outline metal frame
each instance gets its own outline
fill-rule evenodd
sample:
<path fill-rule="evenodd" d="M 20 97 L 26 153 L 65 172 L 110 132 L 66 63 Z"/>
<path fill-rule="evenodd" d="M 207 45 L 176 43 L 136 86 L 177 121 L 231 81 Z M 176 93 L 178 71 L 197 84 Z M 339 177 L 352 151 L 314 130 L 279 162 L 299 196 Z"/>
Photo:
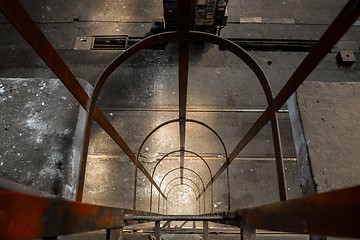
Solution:
<path fill-rule="evenodd" d="M 194 184 L 194 185 L 198 191 L 196 192 L 200 193 L 200 190 L 196 183 L 190 178 L 184 176 L 180 177 L 182 176 L 178 177 L 176 177 L 171 180 L 170 181 L 165 187 L 164 192 L 166 192 L 166 190 L 170 185 L 172 183 L 177 180 L 182 180 L 180 179 L 187 180 L 193 184 Z M 198 201 L 199 207 L 199 215 L 200 213 L 201 205 L 200 200 L 196 200 L 197 201 Z M 168 201 L 164 199 L 163 202 L 163 207 L 165 207 L 164 201 L 166 201 L 166 204 L 167 202 Z M 179 184 L 181 185 L 185 184 L 184 183 L 184 181 Z M 168 191 L 167 198 L 169 194 L 169 193 Z M 167 208 L 166 206 L 166 211 L 167 209 Z M 204 213 L 205 215 L 205 210 Z M 196 195 L 195 198 L 196 199 Z M 166 205 L 167 206 L 167 203 Z"/>
<path fill-rule="evenodd" d="M 177 151 L 173 151 L 166 154 L 158 161 L 154 168 L 152 173 L 152 177 L 154 177 L 155 172 L 160 163 L 164 160 L 170 155 L 174 153 L 182 151 L 183 150 L 175 150 Z M 196 153 L 188 150 L 184 150 L 185 153 L 190 153 L 195 155 L 203 161 L 209 171 L 210 179 L 212 178 L 212 172 L 210 167 L 203 157 Z M 150 212 L 152 212 L 152 207 L 153 193 L 153 189 L 151 184 L 150 189 L 151 187 L 150 193 L 151 191 L 150 200 Z M 211 185 L 211 213 L 213 213 L 213 185 Z M 200 193 L 199 196 L 195 199 L 199 199 Z M 158 212 L 159 214 L 159 210 L 158 208 Z"/>
<path fill-rule="evenodd" d="M 181 178 L 186 179 L 187 179 L 196 185 L 197 189 L 198 189 L 198 193 L 200 193 L 200 190 L 196 183 L 191 179 L 188 178 L 184 176 L 180 176 L 180 177 L 175 178 L 169 181 L 165 187 L 164 190 L 164 194 L 166 191 L 166 190 L 170 183 L 171 183 L 175 180 L 180 178 L 181 181 Z M 194 171 L 194 170 L 187 168 L 184 167 L 183 170 L 186 170 L 191 172 L 195 174 L 200 180 L 202 184 L 203 188 L 205 187 L 203 179 L 201 178 L 199 174 Z M 165 175 L 161 181 L 160 186 L 161 189 L 161 183 L 162 185 L 163 181 L 168 175 L 169 174 L 175 171 L 180 169 L 180 166 L 179 168 L 175 168 L 171 170 Z M 203 200 L 204 208 L 204 215 L 206 211 L 205 205 L 206 199 L 204 194 Z M 159 195 L 158 202 L 158 212 L 159 214 L 160 204 L 160 197 Z M 196 201 L 201 199 L 196 197 Z M 184 182 L 180 183 L 183 184 L 183 183 Z M 200 204 L 200 201 L 199 202 Z"/>
<path fill-rule="evenodd" d="M 180 119 L 175 119 L 167 121 L 161 124 L 156 127 L 145 137 L 140 146 L 137 153 L 136 161 L 140 162 L 139 161 L 139 157 L 142 149 L 148 139 L 156 132 L 162 128 L 170 124 L 174 123 L 179 122 L 179 125 L 182 122 L 186 123 L 187 122 L 195 123 L 204 127 L 211 131 L 218 139 L 220 142 L 224 150 L 226 160 L 227 158 L 228 160 L 228 155 L 226 147 L 220 135 L 212 128 L 206 124 L 200 121 L 192 119 L 184 119 L 178 118 Z M 179 149 L 180 155 L 180 174 L 183 175 L 182 167 L 184 166 L 184 162 L 185 152 L 191 152 L 184 149 L 186 148 L 184 147 L 180 144 L 180 151 Z M 137 187 L 137 170 L 135 169 L 134 191 L 134 197 L 133 208 L 136 209 Z M 229 178 L 228 174 L 227 176 L 228 192 L 228 199 L 230 199 Z M 150 197 L 152 200 L 152 184 L 151 187 L 151 197 Z M 200 192 L 198 198 L 200 198 L 202 194 Z M 204 194 L 206 192 L 205 187 L 203 190 Z M 152 179 L 154 176 L 154 172 L 153 170 Z M 228 201 L 228 205 L 230 206 L 230 201 Z M 194 153 L 194 154 L 199 156 L 202 159 L 198 154 Z M 158 165 L 158 163 L 155 167 L 155 170 Z M 150 206 L 150 213 L 151 211 L 151 204 Z M 205 160 L 203 161 L 207 164 Z M 209 169 L 210 169 L 208 165 L 207 165 Z"/>
<path fill-rule="evenodd" d="M 354 0 L 349 1 L 310 53 L 306 57 L 275 98 L 273 98 L 270 86 L 262 70 L 251 57 L 245 51 L 229 41 L 213 35 L 195 32 L 189 32 L 190 26 L 190 13 L 191 1 L 178 1 L 179 18 L 178 31 L 156 35 L 145 39 L 137 44 L 113 61 L 98 80 L 91 98 L 86 93 L 70 70 L 22 6 L 18 0 L 0 0 L 0 9 L 80 103 L 88 111 L 78 190 L 77 195 L 77 200 L 81 201 L 87 153 L 91 130 L 92 118 L 94 118 L 145 175 L 166 200 L 165 195 L 145 168 L 137 159 L 129 147 L 95 104 L 102 86 L 113 71 L 124 61 L 140 50 L 153 44 L 175 41 L 179 41 L 179 119 L 186 120 L 186 96 L 188 72 L 189 46 L 189 41 L 201 41 L 210 42 L 230 51 L 239 57 L 252 69 L 262 85 L 268 104 L 266 109 L 230 154 L 227 160 L 215 174 L 204 189 L 203 194 L 230 164 L 239 153 L 267 123 L 271 122 L 277 168 L 280 200 L 286 200 L 286 194 L 278 122 L 276 114 L 282 106 L 327 54 L 333 45 L 339 40 L 358 18 L 360 14 L 360 1 Z M 256 228 L 319 235 L 328 235 L 344 237 L 360 237 L 359 226 L 360 202 L 360 186 L 327 193 L 320 194 L 258 207 L 223 213 L 219 215 L 187 216 L 153 216 L 149 213 L 136 211 L 103 207 L 45 197 L 38 197 L 4 191 L 0 191 L 0 208 L 7 217 L 1 218 L 0 231 L 5 238 L 13 238 L 22 232 L 24 238 L 50 237 L 78 232 L 96 230 L 103 228 L 121 227 L 118 221 L 117 212 L 122 210 L 125 224 L 133 222 L 146 221 L 175 220 L 218 221 L 242 227 Z M 185 121 L 180 121 L 179 126 L 181 134 L 180 149 L 184 149 L 185 129 Z"/>
<path fill-rule="evenodd" d="M 190 188 L 193 192 L 195 196 L 196 199 L 196 193 L 194 189 L 195 188 L 193 188 L 189 185 L 185 183 L 179 183 L 181 184 L 177 184 L 171 187 L 168 192 L 167 197 L 168 198 L 170 194 L 170 193 L 175 187 L 182 186 L 186 186 Z M 198 207 L 195 203 L 196 209 L 196 213 L 198 212 L 199 216 L 201 214 L 200 211 L 201 209 L 200 202 L 201 201 L 195 200 L 199 202 L 199 206 Z M 166 199 L 166 206 L 165 203 L 163 207 L 167 206 L 166 207 L 164 212 L 164 209 L 163 212 L 164 214 L 166 210 L 166 214 L 168 214 L 168 209 L 167 205 L 168 201 Z M 177 178 L 177 179 L 181 179 L 179 178 L 181 177 Z M 186 179 L 188 178 L 183 178 Z M 199 191 L 198 192 L 199 194 Z"/>

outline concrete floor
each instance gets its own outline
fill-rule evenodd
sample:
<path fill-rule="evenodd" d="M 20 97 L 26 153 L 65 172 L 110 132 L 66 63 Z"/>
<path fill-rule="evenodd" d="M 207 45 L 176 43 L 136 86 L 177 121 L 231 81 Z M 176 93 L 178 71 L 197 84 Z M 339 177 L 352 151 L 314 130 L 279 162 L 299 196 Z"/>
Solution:
<path fill-rule="evenodd" d="M 304 134 L 307 144 L 309 156 L 314 175 L 314 179 L 319 192 L 326 192 L 353 186 L 360 184 L 360 180 L 358 176 L 360 172 L 359 155 L 359 150 L 358 145 L 360 140 L 358 132 L 360 131 L 358 123 L 360 118 L 359 103 L 360 99 L 359 97 L 360 87 L 359 83 L 334 83 L 306 82 L 298 90 L 297 97 L 304 129 Z"/>
<path fill-rule="evenodd" d="M 162 16 L 161 0 L 143 1 L 139 0 L 109 1 L 35 1 L 23 0 L 22 2 L 74 73 L 77 78 L 84 79 L 93 85 L 104 69 L 121 51 L 106 51 L 74 50 L 76 37 L 124 34 L 141 37 L 149 31 L 152 19 Z M 145 50 L 133 57 L 112 74 L 102 90 L 98 104 L 135 153 L 145 136 L 155 127 L 166 120 L 177 118 L 178 97 L 177 76 L 177 44 L 169 44 L 164 51 Z M 215 46 L 206 43 L 204 46 L 192 45 L 189 79 L 188 117 L 202 121 L 215 129 L 223 139 L 227 150 L 231 151 L 266 106 L 260 86 L 253 73 L 231 53 L 218 50 Z M 238 0 L 229 2 L 229 24 L 222 32 L 222 36 L 230 38 L 263 39 L 288 39 L 317 40 L 346 1 L 297 1 L 293 0 L 271 1 L 254 1 Z M 85 184 L 84 201 L 92 203 L 129 208 L 133 207 L 134 166 L 108 136 L 96 124 L 93 128 Z M 230 201 L 231 209 L 254 206 L 278 201 L 275 166 L 270 126 L 266 126 L 254 140 L 233 162 L 230 169 Z M 0 54 L 0 78 L 54 78 L 53 74 L 8 22 L 0 15 Z M 309 77 L 307 81 L 334 82 L 357 82 L 360 78 L 358 62 L 350 68 L 338 68 L 335 57 L 337 50 L 351 49 L 360 60 L 359 48 L 360 28 L 357 22 Z M 274 94 L 278 92 L 307 54 L 303 52 L 289 52 L 251 51 L 250 53 L 264 70 L 271 84 Z M 208 131 L 194 124 L 187 123 L 186 149 L 194 151 L 204 156 L 214 173 L 224 161 L 224 152 L 218 140 Z M 284 105 L 284 112 L 279 115 L 288 189 L 290 198 L 302 196 L 291 127 L 290 118 Z M 157 161 L 168 152 L 179 148 L 178 125 L 172 124 L 150 138 L 144 147 L 140 159 L 150 172 Z M 169 212 L 175 214 L 184 213 L 184 204 L 189 214 L 195 214 L 198 208 L 194 198 L 195 187 L 178 186 L 172 191 Z M 224 173 L 214 185 L 213 211 L 223 211 L 228 208 L 226 175 Z M 137 207 L 142 210 L 149 210 L 150 183 L 140 174 L 138 180 Z M 186 166 L 200 174 L 206 184 L 209 179 L 207 169 L 194 156 L 187 156 Z M 155 178 L 158 182 L 168 170 L 178 167 L 178 156 L 173 155 L 161 165 Z M 26 184 L 26 174 L 13 172 L 0 166 L 2 177 Z M 11 158 L 4 158 L 10 136 L 4 135 L 0 162 L 10 162 Z M 57 194 L 53 188 L 40 180 L 34 187 Z M 11 114 L 7 105 L 0 103 L 3 123 Z M 211 211 L 210 192 L 207 190 L 205 207 L 207 212 Z M 34 150 L 26 147 L 18 152 L 24 154 L 28 151 L 35 156 Z M 188 177 L 201 186 L 200 180 L 188 172 Z M 157 210 L 157 195 L 154 189 L 154 201 L 152 207 Z M 164 185 L 179 175 L 174 174 L 165 180 Z M 21 98 L 22 106 L 29 102 L 29 98 Z M 78 114 L 66 112 L 70 120 Z M 31 116 L 31 112 L 25 112 L 24 118 Z M 39 164 L 37 171 L 43 170 L 43 164 Z M 0 92 L 3 98 L 7 92 Z M 204 208 L 202 201 L 200 209 Z"/>

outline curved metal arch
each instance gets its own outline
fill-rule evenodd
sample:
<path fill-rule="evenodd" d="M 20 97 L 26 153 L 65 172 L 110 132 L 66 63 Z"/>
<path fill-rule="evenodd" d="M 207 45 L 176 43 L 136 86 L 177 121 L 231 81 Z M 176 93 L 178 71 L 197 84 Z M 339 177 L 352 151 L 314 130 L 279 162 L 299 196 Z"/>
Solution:
<path fill-rule="evenodd" d="M 202 156 L 198 154 L 195 152 L 187 150 L 176 150 L 171 152 L 170 152 L 164 155 L 156 164 L 154 168 L 152 174 L 152 178 L 155 174 L 155 172 L 159 164 L 164 160 L 165 160 L 165 158 L 174 153 L 180 152 L 183 151 L 186 153 L 190 153 L 197 156 L 199 158 L 204 162 L 207 167 L 208 170 L 210 175 L 210 179 L 212 177 L 212 173 L 211 169 L 209 165 Z"/>
<path fill-rule="evenodd" d="M 205 185 L 203 180 L 199 174 L 193 170 L 185 167 L 183 167 L 183 169 L 191 172 L 195 174 L 200 180 L 202 184 L 203 188 L 205 188 Z M 180 167 L 176 168 L 175 168 L 166 173 L 160 182 L 159 187 L 161 188 L 163 182 L 168 175 L 173 172 L 182 168 Z M 166 196 L 165 192 L 164 193 Z"/>
<path fill-rule="evenodd" d="M 178 41 L 188 41 L 209 42 L 214 44 L 226 50 L 230 51 L 240 58 L 254 73 L 257 77 L 264 91 L 267 100 L 269 105 L 272 105 L 274 102 L 271 87 L 263 71 L 254 58 L 244 50 L 244 49 L 232 42 L 219 36 L 207 33 L 192 31 L 188 31 L 186 32 L 169 32 L 157 34 L 146 38 L 134 45 L 124 52 L 111 62 L 108 66 L 104 71 L 98 80 L 94 88 L 93 95 L 92 103 L 97 100 L 97 98 L 103 85 L 108 78 L 115 69 L 132 56 L 137 53 L 141 50 L 156 44 Z"/>
<path fill-rule="evenodd" d="M 142 149 L 142 148 L 148 139 L 158 130 L 163 127 L 172 123 L 180 122 L 182 121 L 195 123 L 205 127 L 206 128 L 213 132 L 214 134 L 219 140 L 223 148 L 225 153 L 225 157 L 228 158 L 228 155 L 226 147 L 222 139 L 218 133 L 212 128 L 206 124 L 200 121 L 192 119 L 172 119 L 174 120 L 170 120 L 163 123 L 154 128 L 145 138 L 141 144 L 139 148 L 136 157 L 138 162 L 138 160 L 139 156 Z"/>
<path fill-rule="evenodd" d="M 164 194 L 168 196 L 168 194 L 166 194 L 166 190 L 170 184 L 176 180 L 181 179 L 181 177 L 175 177 L 177 178 L 175 178 L 170 181 L 169 182 L 166 186 L 164 190 Z M 200 192 L 200 190 L 196 183 L 191 179 L 187 177 L 182 177 L 185 180 L 187 180 L 194 184 L 198 191 L 199 194 Z M 204 201 L 204 214 L 206 211 L 205 204 L 206 200 L 205 202 L 205 195 L 203 199 L 204 199 L 203 203 Z M 200 210 L 200 206 L 201 208 L 200 200 L 199 202 L 199 212 Z"/>
<path fill-rule="evenodd" d="M 175 168 L 166 173 L 160 182 L 159 187 L 161 189 L 162 184 L 165 178 L 171 173 L 175 171 L 180 169 L 180 167 L 176 168 Z M 202 178 L 201 177 L 198 173 L 191 169 L 183 167 L 185 168 L 182 169 L 195 173 L 200 180 L 202 184 L 203 188 L 204 189 L 205 189 L 205 185 Z M 158 203 L 158 212 L 159 214 L 160 202 L 160 194 L 159 192 Z M 204 196 L 204 203 L 205 201 L 205 194 Z M 165 196 L 166 195 L 165 192 L 166 188 L 164 191 Z M 200 194 L 200 191 L 199 192 Z M 152 194 L 151 195 L 152 197 Z"/>
<path fill-rule="evenodd" d="M 165 196 L 168 198 L 170 193 L 173 189 L 174 188 L 180 186 L 186 186 L 190 188 L 193 192 L 193 193 L 195 196 L 195 201 L 197 201 L 196 198 L 196 193 L 194 189 L 194 188 L 187 184 L 183 183 L 184 184 L 179 184 L 175 185 L 172 187 L 171 188 L 168 192 L 169 193 Z M 195 203 L 196 208 L 196 212 L 199 212 L 200 215 L 200 203 L 198 207 Z M 167 213 L 167 209 L 168 209 L 167 205 L 168 201 L 166 200 L 166 215 Z M 163 214 L 165 211 L 165 210 L 163 210 Z M 162 207 L 165 207 L 165 203 L 164 206 Z"/>
<path fill-rule="evenodd" d="M 224 150 L 225 154 L 226 160 L 228 160 L 228 155 L 226 147 L 220 135 L 212 128 L 206 124 L 200 121 L 191 119 L 174 119 L 165 122 L 159 125 L 152 130 L 145 138 L 141 144 L 138 150 L 136 157 L 136 161 L 139 161 L 140 151 L 141 153 L 142 148 L 148 139 L 158 130 L 163 127 L 172 123 L 183 121 L 188 122 L 192 122 L 203 126 L 210 130 L 219 140 Z M 135 175 L 134 194 L 134 202 L 136 202 L 136 198 L 137 186 L 136 182 L 137 180 L 137 171 L 135 171 Z M 160 182 L 159 189 L 161 189 L 161 184 Z M 230 189 L 229 185 L 227 189 Z M 199 193 L 199 198 L 201 197 Z M 211 177 L 210 181 L 213 178 Z M 212 201 L 212 205 L 213 207 L 213 203 Z M 230 195 L 229 198 L 230 200 Z"/>
<path fill-rule="evenodd" d="M 103 86 L 106 81 L 111 74 L 117 67 L 139 51 L 147 47 L 155 44 L 176 41 L 191 41 L 210 42 L 230 51 L 243 60 L 248 67 L 252 70 L 260 82 L 272 113 L 275 114 L 276 107 L 269 82 L 260 66 L 257 63 L 244 49 L 232 42 L 218 36 L 206 33 L 198 32 L 185 31 L 183 32 L 171 32 L 156 34 L 145 39 L 134 45 L 111 62 L 101 75 L 95 85 L 89 105 L 87 114 L 87 118 L 85 126 L 84 145 L 82 155 L 87 156 L 89 142 L 90 138 L 92 118 L 98 97 Z M 230 162 L 227 156 L 227 166 Z M 138 159 L 136 159 L 135 166 L 138 161 Z M 153 185 L 152 179 L 149 179 Z M 86 156 L 84 162 L 86 163 Z"/>
<path fill-rule="evenodd" d="M 204 162 L 208 169 L 210 176 L 210 181 L 212 178 L 212 173 L 211 168 L 210 168 L 208 163 L 206 162 L 204 158 L 195 152 L 187 150 L 183 150 L 179 149 L 181 150 L 176 150 L 168 153 L 163 156 L 156 164 L 152 173 L 152 177 L 154 177 L 155 173 L 156 170 L 158 166 L 165 158 L 174 153 L 183 151 L 189 153 L 196 155 L 198 157 Z M 153 185 L 151 185 L 150 188 L 151 188 L 150 193 L 151 191 L 150 200 L 150 212 L 152 212 L 152 208 L 153 190 Z M 211 213 L 213 213 L 213 187 L 211 184 Z M 199 197 L 196 198 L 199 199 Z"/>
<path fill-rule="evenodd" d="M 181 179 L 181 177 L 174 177 L 176 178 L 171 179 L 165 187 L 164 192 L 165 194 L 167 189 L 170 185 L 170 184 L 179 179 Z M 197 189 L 200 194 L 200 189 L 196 183 L 195 181 L 194 181 L 190 178 L 186 177 L 182 177 L 184 179 L 189 181 L 194 184 L 194 187 L 195 185 Z M 166 193 L 165 195 L 167 195 Z"/>
<path fill-rule="evenodd" d="M 178 186 L 186 186 L 190 188 L 191 188 L 191 189 L 195 195 L 196 197 L 196 192 L 194 188 L 188 184 L 185 183 L 181 184 L 177 184 L 173 186 L 169 189 L 168 194 L 165 195 L 168 197 L 170 193 L 173 189 L 174 188 Z"/>

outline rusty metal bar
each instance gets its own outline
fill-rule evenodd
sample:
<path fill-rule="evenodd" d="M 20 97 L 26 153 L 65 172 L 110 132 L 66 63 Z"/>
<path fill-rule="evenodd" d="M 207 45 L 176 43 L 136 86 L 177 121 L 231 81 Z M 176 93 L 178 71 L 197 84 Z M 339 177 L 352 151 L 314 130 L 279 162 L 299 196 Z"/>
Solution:
<path fill-rule="evenodd" d="M 247 226 L 252 228 L 272 230 L 314 235 L 359 238 L 360 236 L 360 186 L 316 195 L 313 195 L 297 199 L 280 202 L 263 206 L 241 210 L 237 211 L 240 227 Z"/>
<path fill-rule="evenodd" d="M 124 214 L 123 209 L 99 206 L 71 201 L 64 200 L 59 198 L 50 198 L 30 195 L 0 190 L 0 231 L 2 239 L 32 239 L 37 238 L 52 237 L 69 234 L 107 229 L 118 228 L 124 226 Z"/>
<path fill-rule="evenodd" d="M 89 101 L 89 98 L 85 91 L 75 77 L 71 71 L 50 43 L 18 0 L 8 1 L 4 0 L 0 0 L 0 9 L 18 31 L 44 61 L 55 74 L 64 84 L 74 96 L 81 105 L 86 109 Z"/>
<path fill-rule="evenodd" d="M 126 223 L 145 221 L 177 221 L 208 221 L 223 222 L 230 221 L 243 228 L 245 227 L 306 234 L 360 238 L 360 216 L 360 186 L 350 188 L 276 203 L 267 205 L 214 215 L 210 214 L 196 216 L 192 215 L 188 216 L 156 215 L 145 212 L 99 206 L 64 200 L 63 199 L 34 196 L 6 191 L 0 191 L 0 207 L 1 211 L 0 224 L 0 231 L 3 238 L 9 239 L 51 237 L 75 233 L 104 229 L 121 228 Z"/>
<path fill-rule="evenodd" d="M 155 216 L 160 214 L 156 214 L 148 212 L 135 210 L 125 209 L 123 209 L 124 213 L 127 216 L 135 216 L 139 215 L 146 216 Z M 145 223 L 148 221 L 142 221 L 130 220 L 124 219 L 125 225 L 126 226 L 134 225 L 137 224 L 141 223 Z"/>
<path fill-rule="evenodd" d="M 208 221 L 203 221 L 203 240 L 209 240 L 209 225 Z"/>
<path fill-rule="evenodd" d="M 230 178 L 229 169 L 227 166 L 226 172 L 227 188 L 227 195 L 228 211 L 232 210 L 231 209 L 231 195 L 230 182 Z M 203 195 L 205 196 L 205 191 L 207 190 L 205 190 Z M 228 159 L 225 161 L 228 162 Z M 227 165 L 229 165 L 228 163 Z"/>
<path fill-rule="evenodd" d="M 23 36 L 38 54 L 55 74 L 63 83 L 82 106 L 88 111 L 89 97 L 69 68 L 58 54 L 54 48 L 34 22 L 31 17 L 23 7 L 18 0 L 10 1 L 3 1 L 0 1 L 1 10 L 3 13 Z M 83 187 L 82 185 L 84 177 L 85 164 L 81 163 L 78 184 L 78 188 L 77 193 L 82 192 Z"/>
<path fill-rule="evenodd" d="M 278 119 L 275 111 L 271 120 L 271 124 L 273 140 L 275 154 L 276 162 L 277 175 L 278 185 L 280 200 L 282 201 L 287 200 L 287 190 L 286 183 L 284 166 L 283 162 L 283 158 L 281 142 L 279 126 Z"/>
<path fill-rule="evenodd" d="M 161 240 L 161 236 L 160 225 L 160 221 L 156 221 L 155 224 L 155 239 L 157 240 Z"/>
<path fill-rule="evenodd" d="M 269 120 L 268 114 L 269 110 L 269 107 L 258 119 L 255 123 L 240 141 L 233 151 L 229 156 L 228 161 L 225 162 L 214 175 L 211 180 L 212 181 L 209 181 L 205 188 L 205 192 L 212 184 L 212 183 L 216 181 L 227 168 L 235 158 L 240 151 L 249 143 L 252 139 L 266 124 Z M 199 196 L 200 198 L 200 196 L 205 193 L 203 191 Z"/>
<path fill-rule="evenodd" d="M 118 228 L 114 229 L 107 229 L 106 232 L 106 240 L 121 240 L 125 239 L 123 237 L 123 228 Z"/>
<path fill-rule="evenodd" d="M 288 81 L 278 94 L 275 99 L 276 108 L 277 110 L 281 108 L 295 91 L 301 84 L 311 73 L 328 53 L 329 53 L 331 49 L 342 37 L 358 18 L 360 15 L 360 1 L 356 0 L 349 0 L 348 2 L 333 22 L 320 39 L 314 48 L 306 57 L 290 78 Z"/>
<path fill-rule="evenodd" d="M 178 46 L 178 68 L 179 90 L 179 120 L 186 119 L 187 92 L 188 82 L 189 60 L 190 49 L 190 45 L 189 41 L 179 41 Z M 191 0 L 186 0 L 184 1 L 177 1 L 177 23 L 178 31 L 190 31 L 191 23 Z M 184 161 L 185 140 L 186 132 L 186 121 L 179 121 L 180 143 L 180 169 L 181 183 L 183 183 L 182 179 L 184 172 L 183 173 Z"/>
<path fill-rule="evenodd" d="M 178 57 L 179 85 L 179 116 L 180 122 L 179 120 L 180 142 L 180 176 L 183 177 L 184 157 L 186 129 L 186 122 L 182 120 L 186 119 L 187 92 L 188 79 L 189 61 L 189 56 L 190 48 L 189 41 L 180 41 L 178 44 Z M 181 184 L 183 181 L 181 178 Z M 180 2 L 182 1 L 177 1 Z"/>
<path fill-rule="evenodd" d="M 214 221 L 229 220 L 233 220 L 238 218 L 237 216 L 228 214 L 230 215 L 159 215 L 149 216 L 145 215 L 145 216 L 140 215 L 134 216 L 126 216 L 125 214 L 125 220 L 129 219 L 130 220 L 136 220 L 157 221 Z"/>
<path fill-rule="evenodd" d="M 89 102 L 90 98 L 71 71 L 48 40 L 47 39 L 18 0 L 8 1 L 0 0 L 0 8 L 3 13 L 44 61 L 55 74 L 64 84 L 85 110 L 89 111 Z M 133 152 L 116 130 L 102 113 L 99 108 L 94 106 L 93 117 L 98 123 L 109 135 L 128 156 L 145 175 L 156 188 L 162 193 L 155 182 L 145 168 L 141 163 L 136 163 L 136 158 Z M 77 199 L 81 202 L 83 187 L 86 162 L 81 162 L 80 171 L 78 182 Z"/>
<path fill-rule="evenodd" d="M 331 49 L 341 38 L 357 19 L 360 14 L 360 1 L 356 0 L 350 0 L 320 39 L 312 51 L 306 57 L 281 90 L 274 100 L 274 106 L 269 105 L 269 106 L 258 119 L 229 155 L 229 161 L 221 166 L 219 170 L 215 173 L 211 181 L 207 184 L 206 189 L 208 189 L 212 183 L 218 178 L 239 153 L 270 120 L 272 117 L 271 111 L 273 107 L 276 112 L 286 103 L 288 99 L 308 76 L 312 72 L 325 56 L 329 53 Z"/>
<path fill-rule="evenodd" d="M 113 61 L 105 70 L 95 85 L 93 99 L 95 98 L 110 75 L 114 70 L 133 55 L 141 50 L 154 44 L 178 41 L 197 41 L 210 42 L 230 51 L 243 60 L 246 64 L 256 75 L 262 87 L 268 103 L 271 108 L 274 108 L 272 93 L 270 85 L 263 71 L 252 57 L 240 47 L 233 43 L 225 39 L 212 34 L 197 32 L 189 32 L 185 31 L 183 32 L 171 32 L 159 34 L 151 36 L 136 44 L 113 60 Z M 218 172 L 218 176 L 212 178 L 206 189 L 213 183 L 213 180 L 218 178 L 222 174 Z M 238 145 L 235 151 L 234 149 L 234 159 L 237 155 L 236 150 L 240 151 L 243 147 Z M 267 123 L 266 118 L 268 116 L 262 116 L 262 122 L 265 118 L 264 126 Z M 251 137 L 249 141 L 253 138 L 247 133 L 246 138 Z M 247 144 L 245 140 L 243 139 L 241 144 Z M 229 165 L 225 164 L 223 166 L 224 168 L 222 171 Z M 269 110 L 267 109 L 264 114 L 268 114 Z M 257 132 L 253 132 L 255 136 Z M 186 118 L 185 121 L 189 121 Z"/>

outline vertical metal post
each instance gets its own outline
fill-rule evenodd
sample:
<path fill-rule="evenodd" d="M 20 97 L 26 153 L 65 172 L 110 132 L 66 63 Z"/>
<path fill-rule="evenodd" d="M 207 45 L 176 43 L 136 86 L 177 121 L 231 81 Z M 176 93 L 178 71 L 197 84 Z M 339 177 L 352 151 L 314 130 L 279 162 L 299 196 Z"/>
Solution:
<path fill-rule="evenodd" d="M 149 212 L 152 213 L 152 209 L 153 199 L 153 186 L 151 183 L 150 190 L 150 194 L 151 192 L 150 199 L 150 207 Z M 152 178 L 154 176 L 152 173 Z"/>
<path fill-rule="evenodd" d="M 166 200 L 166 216 L 168 213 L 168 201 Z M 165 208 L 165 199 L 163 205 Z M 163 211 L 163 213 L 164 215 L 165 211 Z"/>
<path fill-rule="evenodd" d="M 256 229 L 254 229 L 247 227 L 243 227 L 245 228 L 241 228 L 241 240 L 255 240 L 256 238 Z"/>
<path fill-rule="evenodd" d="M 278 184 L 280 199 L 281 201 L 285 201 L 287 198 L 287 191 L 285 175 L 284 171 L 283 158 L 281 142 L 279 128 L 278 121 L 276 113 L 273 113 L 273 118 L 272 116 L 271 123 L 272 131 L 274 148 L 275 152 L 276 164 L 277 172 Z"/>
<path fill-rule="evenodd" d="M 201 212 L 201 202 L 199 198 L 198 202 L 199 206 L 199 210 L 198 211 L 200 216 Z"/>
<path fill-rule="evenodd" d="M 159 192 L 158 201 L 158 212 L 160 215 L 160 206 L 161 196 Z"/>
<path fill-rule="evenodd" d="M 106 232 L 107 232 L 106 236 L 106 240 L 123 240 L 123 228 L 118 228 L 114 229 L 107 229 Z"/>
<path fill-rule="evenodd" d="M 179 120 L 180 142 L 180 170 L 181 184 L 183 184 L 184 165 L 185 149 L 186 124 L 186 115 L 187 93 L 188 76 L 189 60 L 189 41 L 182 41 L 178 43 L 179 69 L 179 116 L 180 122 Z"/>
<path fill-rule="evenodd" d="M 155 224 L 155 236 L 156 240 L 160 240 L 161 239 L 160 226 L 160 221 L 156 221 Z"/>
<path fill-rule="evenodd" d="M 229 168 L 229 159 L 228 157 L 226 161 L 228 162 L 227 171 L 227 186 L 228 194 L 227 193 L 228 200 L 227 198 L 228 202 L 228 210 L 229 212 L 231 208 L 230 203 L 231 198 L 230 197 L 230 183 Z M 205 197 L 205 192 L 204 195 Z"/>
<path fill-rule="evenodd" d="M 206 202 L 205 193 L 203 196 L 203 201 L 204 207 L 203 205 L 204 213 L 205 215 L 206 211 Z"/>
<path fill-rule="evenodd" d="M 136 210 L 136 206 L 137 192 L 137 181 L 138 169 L 136 165 L 135 166 L 134 181 L 134 192 L 133 205 L 133 209 Z"/>
<path fill-rule="evenodd" d="M 215 212 L 214 211 L 214 204 L 213 189 L 213 182 L 211 182 L 211 213 Z M 203 193 L 206 194 L 206 191 Z"/>
<path fill-rule="evenodd" d="M 183 184 L 183 176 L 184 158 L 185 142 L 186 114 L 187 92 L 188 77 L 189 61 L 189 56 L 190 46 L 189 41 L 180 41 L 178 44 L 178 61 L 179 83 L 179 119 L 184 121 L 179 121 L 180 135 L 180 170 L 181 184 Z M 177 17 L 177 23 L 178 31 L 189 31 L 191 24 L 191 0 L 187 0 L 183 1 L 177 1 L 177 10 L 178 8 Z"/>
<path fill-rule="evenodd" d="M 208 221 L 203 221 L 203 240 L 208 240 L 209 238 L 209 225 Z"/>

